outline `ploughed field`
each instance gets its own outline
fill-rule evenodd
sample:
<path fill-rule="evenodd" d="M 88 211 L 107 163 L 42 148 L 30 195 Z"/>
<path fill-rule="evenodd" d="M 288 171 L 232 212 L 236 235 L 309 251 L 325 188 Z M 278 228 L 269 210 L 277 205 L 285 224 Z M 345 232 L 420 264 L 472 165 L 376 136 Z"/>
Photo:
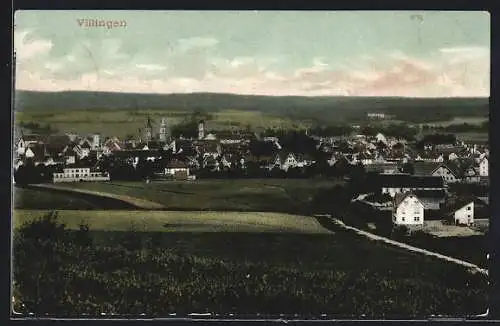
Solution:
<path fill-rule="evenodd" d="M 25 311 L 50 313 L 62 315 L 89 313 L 144 314 L 162 316 L 175 312 L 180 315 L 193 312 L 268 314 L 295 313 L 307 316 L 325 313 L 343 317 L 354 317 L 363 314 L 372 317 L 426 317 L 432 314 L 465 315 L 484 313 L 487 302 L 487 288 L 486 279 L 459 266 L 386 246 L 366 239 L 312 217 L 273 213 L 243 213 L 140 211 L 116 211 L 59 211 L 58 222 L 66 224 L 69 234 L 76 234 L 80 222 L 88 224 L 91 243 L 76 241 L 77 237 L 65 238 L 49 250 L 46 246 L 52 242 L 41 242 L 37 246 L 18 245 L 14 248 L 16 297 L 25 304 Z M 42 215 L 47 211 L 16 210 L 14 217 L 15 235 L 19 233 L 23 224 Z M 37 288 L 36 277 L 42 277 Z"/>

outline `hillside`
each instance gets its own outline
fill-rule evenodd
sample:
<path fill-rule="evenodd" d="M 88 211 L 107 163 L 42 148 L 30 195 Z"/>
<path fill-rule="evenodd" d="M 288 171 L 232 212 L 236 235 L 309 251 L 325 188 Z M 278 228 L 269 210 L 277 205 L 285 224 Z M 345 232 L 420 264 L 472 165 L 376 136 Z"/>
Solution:
<path fill-rule="evenodd" d="M 331 97 L 265 96 L 205 93 L 179 94 L 145 94 L 123 93 L 89 92 L 43 92 L 17 91 L 16 96 L 16 111 L 86 110 L 121 110 L 128 109 L 132 110 L 155 109 L 218 112 L 225 110 L 233 110 L 254 111 L 299 119 L 324 120 L 335 120 L 339 121 L 363 118 L 367 112 L 382 112 L 395 115 L 397 119 L 413 121 L 417 122 L 443 120 L 458 116 L 475 116 L 488 117 L 489 106 L 487 98 L 409 98 L 367 97 Z"/>

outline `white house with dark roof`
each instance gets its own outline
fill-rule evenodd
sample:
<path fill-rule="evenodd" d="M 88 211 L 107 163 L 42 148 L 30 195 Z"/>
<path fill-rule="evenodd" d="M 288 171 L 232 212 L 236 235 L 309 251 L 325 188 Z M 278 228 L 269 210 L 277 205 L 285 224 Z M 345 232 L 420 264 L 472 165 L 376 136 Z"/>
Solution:
<path fill-rule="evenodd" d="M 428 162 L 425 161 L 421 162 L 416 162 L 413 164 L 414 172 L 413 174 L 417 176 L 437 176 L 442 177 L 445 183 L 454 183 L 460 181 L 460 177 L 455 169 L 452 169 L 449 165 L 441 163 L 433 162 Z"/>
<path fill-rule="evenodd" d="M 475 198 L 460 198 L 455 201 L 452 205 L 448 207 L 447 212 L 448 210 L 447 216 L 452 219 L 453 222 L 458 225 L 472 225 L 474 222 L 474 208 Z"/>
<path fill-rule="evenodd" d="M 393 223 L 397 225 L 420 226 L 424 224 L 424 205 L 417 197 L 414 193 L 410 191 L 411 192 L 399 193 L 394 197 L 393 206 Z"/>
<path fill-rule="evenodd" d="M 489 175 L 489 162 L 487 157 L 485 156 L 480 160 L 479 165 L 479 175 L 482 177 L 488 177 Z"/>
<path fill-rule="evenodd" d="M 440 176 L 444 179 L 445 183 L 454 183 L 460 181 L 460 179 L 458 175 L 449 167 L 446 165 L 442 164 L 435 168 L 431 174 L 433 176 Z"/>

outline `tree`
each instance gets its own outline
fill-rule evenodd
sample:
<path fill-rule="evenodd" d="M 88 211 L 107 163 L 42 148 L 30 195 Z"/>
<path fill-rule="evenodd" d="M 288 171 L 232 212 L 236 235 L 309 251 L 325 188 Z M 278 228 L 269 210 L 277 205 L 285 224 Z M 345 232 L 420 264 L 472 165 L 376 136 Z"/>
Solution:
<path fill-rule="evenodd" d="M 391 234 L 391 238 L 395 240 L 402 240 L 408 235 L 409 231 L 408 227 L 404 225 L 399 225 L 394 227 Z"/>
<path fill-rule="evenodd" d="M 252 139 L 249 145 L 249 149 L 252 155 L 256 157 L 267 156 L 272 156 L 275 150 L 273 143 L 269 142 L 260 141 L 256 139 Z"/>
<path fill-rule="evenodd" d="M 364 166 L 360 161 L 358 164 L 350 166 L 349 172 L 350 182 L 352 187 L 356 189 L 363 189 L 365 185 L 366 176 L 366 172 Z"/>
<path fill-rule="evenodd" d="M 62 273 L 60 269 L 67 259 L 64 249 L 64 243 L 68 236 L 64 224 L 59 223 L 57 219 L 57 213 L 50 212 L 34 221 L 27 222 L 21 226 L 14 236 L 14 250 L 16 253 L 14 261 L 14 277 L 17 289 L 22 295 L 22 301 L 26 306 L 28 311 L 42 313 L 53 310 L 54 306 L 61 301 L 66 285 L 64 278 L 61 278 Z"/>
<path fill-rule="evenodd" d="M 332 214 L 336 215 L 339 214 L 343 215 L 346 211 L 349 206 L 354 195 L 350 189 L 341 185 L 337 185 L 327 190 L 323 189 L 319 190 L 313 198 L 311 205 L 311 212 L 318 214 Z"/>

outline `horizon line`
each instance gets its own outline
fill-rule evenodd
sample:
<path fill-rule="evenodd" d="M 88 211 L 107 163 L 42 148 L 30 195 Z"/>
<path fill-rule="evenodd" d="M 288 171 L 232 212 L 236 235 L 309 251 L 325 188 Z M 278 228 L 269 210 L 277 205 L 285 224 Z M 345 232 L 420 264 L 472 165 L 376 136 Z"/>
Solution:
<path fill-rule="evenodd" d="M 291 97 L 314 98 L 327 98 L 331 97 L 348 98 L 393 98 L 416 99 L 489 99 L 491 95 L 485 96 L 412 96 L 407 96 L 397 95 L 391 96 L 351 95 L 292 95 L 294 94 L 286 95 L 258 94 L 246 93 L 215 92 L 205 92 L 201 91 L 193 92 L 183 92 L 161 93 L 133 92 L 108 91 L 92 90 L 57 90 L 53 91 L 43 90 L 14 89 L 14 92 L 25 92 L 54 94 L 59 93 L 92 93 L 115 94 L 159 95 L 188 95 L 207 94 L 220 95 L 243 96 L 268 97 Z"/>

